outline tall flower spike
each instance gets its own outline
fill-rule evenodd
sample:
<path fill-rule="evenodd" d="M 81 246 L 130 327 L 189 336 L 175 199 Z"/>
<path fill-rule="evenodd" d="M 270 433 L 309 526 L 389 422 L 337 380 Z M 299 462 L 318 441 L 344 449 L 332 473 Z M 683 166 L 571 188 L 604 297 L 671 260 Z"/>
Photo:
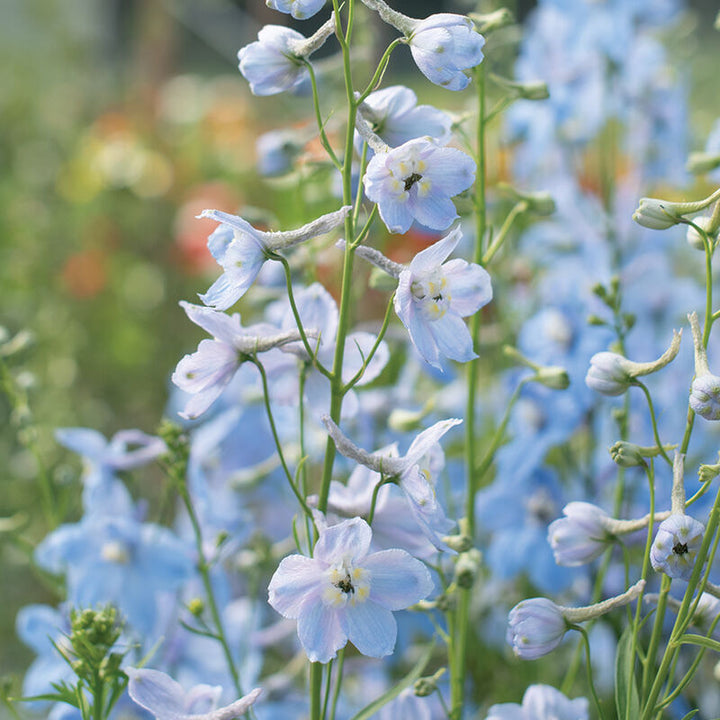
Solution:
<path fill-rule="evenodd" d="M 330 19 L 324 24 L 309 38 L 289 28 L 275 25 L 267 25 L 258 32 L 258 40 L 244 47 L 238 52 L 239 70 L 248 81 L 253 94 L 261 96 L 271 95 L 293 90 L 307 79 L 308 71 L 303 61 L 322 46 L 335 29 L 334 13 Z"/>
<path fill-rule="evenodd" d="M 695 377 L 691 386 L 689 404 L 694 412 L 707 420 L 714 421 L 720 420 L 720 378 L 710 372 L 707 359 L 707 353 L 703 341 L 702 332 L 699 325 L 697 314 L 694 312 L 688 315 L 693 335 L 695 363 Z"/>
<path fill-rule="evenodd" d="M 450 90 L 463 90 L 471 81 L 464 71 L 478 65 L 484 58 L 482 50 L 486 40 L 475 30 L 473 22 L 466 16 L 447 13 L 434 14 L 422 20 L 409 17 L 392 9 L 382 0 L 363 0 L 364 4 L 377 12 L 383 20 L 404 34 L 414 60 L 421 72 L 433 83 Z"/>
<path fill-rule="evenodd" d="M 298 229 L 280 232 L 267 232 L 256 229 L 241 217 L 213 209 L 205 209 L 198 217 L 211 219 L 222 224 L 210 237 L 208 246 L 213 256 L 224 271 L 206 293 L 199 296 L 203 303 L 218 310 L 226 310 L 241 298 L 252 284 L 271 253 L 285 250 L 315 237 L 329 232 L 342 224 L 352 208 L 347 205 L 338 210 L 324 215 Z"/>
<path fill-rule="evenodd" d="M 673 484 L 670 516 L 660 524 L 651 548 L 650 555 L 651 564 L 656 571 L 664 573 L 670 577 L 688 581 L 695 565 L 696 557 L 701 545 L 705 528 L 703 524 L 685 513 L 684 464 L 684 455 L 676 451 L 673 466 Z"/>
<path fill-rule="evenodd" d="M 634 362 L 616 353 L 610 352 L 603 352 L 597 353 L 590 359 L 590 367 L 586 375 L 586 383 L 588 387 L 602 394 L 609 396 L 615 396 L 624 393 L 631 385 L 635 378 L 653 373 L 669 364 L 678 354 L 681 339 L 682 331 L 677 332 L 673 330 L 673 338 L 669 347 L 661 357 L 654 361 L 646 362 Z"/>

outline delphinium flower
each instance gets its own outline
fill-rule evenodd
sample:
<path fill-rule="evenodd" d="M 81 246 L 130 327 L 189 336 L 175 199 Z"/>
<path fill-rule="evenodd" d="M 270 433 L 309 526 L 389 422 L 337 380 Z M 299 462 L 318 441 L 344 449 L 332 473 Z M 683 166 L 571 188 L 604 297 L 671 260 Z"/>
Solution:
<path fill-rule="evenodd" d="M 55 437 L 65 447 L 81 455 L 85 465 L 83 476 L 83 506 L 87 513 L 108 506 L 108 496 L 112 494 L 114 498 L 114 512 L 121 506 L 127 507 L 131 501 L 125 487 L 116 477 L 117 472 L 137 468 L 150 462 L 166 452 L 165 444 L 160 438 L 148 435 L 140 430 L 123 430 L 116 433 L 108 443 L 104 436 L 96 430 L 88 428 L 61 428 L 56 430 Z"/>
<path fill-rule="evenodd" d="M 325 215 L 295 230 L 280 232 L 267 232 L 256 229 L 241 217 L 212 209 L 204 210 L 200 216 L 221 223 L 220 227 L 210 236 L 208 243 L 209 250 L 224 272 L 201 298 L 204 304 L 219 310 L 226 310 L 238 301 L 253 283 L 269 255 L 289 248 L 325 233 L 342 224 L 351 208 L 345 205 L 339 210 Z"/>
<path fill-rule="evenodd" d="M 271 95 L 294 90 L 308 78 L 308 71 L 303 61 L 322 46 L 335 29 L 334 15 L 328 20 L 311 38 L 306 38 L 298 32 L 286 27 L 274 25 L 268 25 L 262 28 L 258 34 L 258 40 L 244 47 L 238 52 L 239 70 L 248 81 L 253 94 L 261 96 Z"/>
<path fill-rule="evenodd" d="M 174 593 L 192 574 L 193 562 L 189 547 L 169 529 L 153 523 L 142 523 L 134 508 L 131 512 L 100 513 L 88 514 L 78 523 L 60 525 L 36 547 L 35 560 L 41 568 L 66 577 L 68 602 L 77 607 L 90 608 L 103 604 L 113 603 L 126 618 L 131 629 L 146 637 L 150 636 L 158 619 L 160 598 L 167 593 Z"/>
<path fill-rule="evenodd" d="M 419 137 L 428 136 L 443 145 L 450 139 L 452 122 L 452 117 L 447 113 L 428 105 L 417 105 L 417 96 L 411 89 L 403 86 L 391 86 L 371 93 L 362 104 L 361 111 L 363 116 L 370 124 L 373 131 L 390 147 L 397 147 L 408 141 Z"/>
<path fill-rule="evenodd" d="M 567 504 L 563 509 L 564 517 L 554 520 L 548 527 L 547 536 L 558 564 L 566 566 L 574 566 L 586 564 L 600 556 L 607 548 L 610 537 L 606 526 L 609 516 L 600 508 L 590 503 L 577 501 Z"/>
<path fill-rule="evenodd" d="M 491 706 L 485 720 L 551 720 L 589 720 L 589 704 L 587 698 L 578 698 L 571 700 L 558 690 L 548 685 L 530 685 L 524 693 L 522 704 L 512 703 L 504 703 Z"/>
<path fill-rule="evenodd" d="M 266 0 L 267 6 L 282 13 L 291 14 L 293 18 L 300 20 L 309 18 L 316 14 L 325 4 L 325 0 Z"/>
<path fill-rule="evenodd" d="M 671 514 L 659 526 L 650 551 L 650 561 L 656 571 L 665 573 L 668 577 L 684 580 L 689 580 L 695 567 L 698 552 L 702 544 L 705 528 L 703 524 L 685 513 L 684 462 L 684 455 L 676 451 L 673 463 L 673 481 L 671 497 Z"/>
<path fill-rule="evenodd" d="M 512 609 L 508 616 L 508 626 L 506 639 L 517 656 L 524 659 L 536 659 L 553 651 L 562 641 L 566 631 L 571 629 L 572 625 L 597 618 L 615 609 L 634 601 L 644 589 L 645 581 L 640 580 L 625 592 L 619 595 L 589 606 L 574 608 L 560 606 L 548 599 L 540 597 L 523 600 Z"/>
<path fill-rule="evenodd" d="M 403 234 L 409 230 L 414 220 L 432 229 L 441 230 L 447 229 L 458 216 L 451 198 L 469 188 L 474 181 L 476 165 L 473 159 L 458 149 L 445 147 L 430 138 L 416 138 L 393 149 L 378 143 L 369 143 L 375 152 L 369 163 L 363 180 L 367 197 L 378 205 L 380 216 L 390 232 Z M 363 127 L 359 122 L 358 129 Z"/>
<path fill-rule="evenodd" d="M 259 352 L 265 352 L 300 339 L 299 331 L 278 332 L 276 327 L 262 323 L 243 328 L 238 313 L 230 316 L 212 309 L 181 301 L 181 305 L 190 319 L 212 335 L 214 339 L 201 341 L 196 352 L 185 356 L 180 360 L 172 376 L 172 380 L 179 388 L 192 395 L 185 408 L 179 415 L 188 419 L 196 418 L 205 412 L 230 382 L 242 362 Z"/>
<path fill-rule="evenodd" d="M 336 525 L 328 526 L 316 514 L 319 536 L 311 558 L 297 554 L 283 558 L 268 587 L 270 605 L 282 615 L 298 621 L 298 637 L 309 659 L 314 662 L 328 663 L 349 640 L 362 654 L 374 657 L 383 657 L 392 653 L 395 645 L 397 628 L 392 612 L 406 608 L 427 597 L 433 588 L 433 582 L 425 565 L 399 548 L 369 553 L 372 536 L 370 526 L 360 518 L 346 520 Z"/>
<path fill-rule="evenodd" d="M 166 674 L 157 670 L 142 668 L 124 667 L 123 670 L 129 679 L 128 692 L 133 701 L 153 715 L 158 720 L 232 720 L 241 716 L 254 704 L 261 692 L 261 688 L 256 688 L 242 698 L 224 707 L 216 708 L 222 691 L 221 686 L 198 685 L 186 692 L 181 685 Z"/>
<path fill-rule="evenodd" d="M 380 453 L 370 453 L 356 446 L 329 417 L 325 416 L 323 420 L 330 436 L 341 454 L 389 478 L 396 477 L 399 485 L 408 499 L 411 512 L 421 531 L 438 549 L 449 550 L 443 538 L 454 525 L 453 521 L 449 520 L 436 496 L 432 475 L 429 468 L 425 467 L 424 461 L 431 449 L 447 431 L 462 421 L 458 419 L 449 419 L 438 422 L 418 435 L 413 441 L 404 457 L 389 457 Z"/>
<path fill-rule="evenodd" d="M 482 61 L 484 56 L 482 50 L 485 40 L 475 29 L 473 22 L 466 16 L 448 13 L 438 13 L 421 20 L 409 17 L 391 9 L 383 0 L 363 0 L 364 4 L 377 11 L 384 21 L 396 28 L 405 35 L 414 60 L 421 72 L 433 83 L 450 90 L 458 91 L 466 88 L 470 80 L 464 71 L 476 66 Z"/>
<path fill-rule="evenodd" d="M 473 314 L 492 300 L 491 279 L 486 270 L 478 265 L 458 258 L 445 262 L 463 235 L 457 226 L 448 235 L 416 255 L 407 267 L 388 260 L 373 248 L 359 247 L 357 253 L 398 279 L 398 286 L 394 299 L 396 313 L 407 329 L 414 345 L 425 361 L 440 369 L 440 358 L 445 357 L 461 362 L 466 362 L 476 357 L 471 336 L 462 318 Z"/>

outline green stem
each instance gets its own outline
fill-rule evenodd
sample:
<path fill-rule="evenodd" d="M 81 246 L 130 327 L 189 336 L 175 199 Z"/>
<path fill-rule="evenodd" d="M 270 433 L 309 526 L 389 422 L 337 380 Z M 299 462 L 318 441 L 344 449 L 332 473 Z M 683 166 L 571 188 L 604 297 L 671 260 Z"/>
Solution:
<path fill-rule="evenodd" d="M 327 137 L 325 130 L 325 123 L 323 122 L 319 103 L 319 97 L 315 73 L 312 65 L 307 59 L 303 58 L 302 61 L 309 73 L 311 84 L 314 110 L 317 124 L 322 145 L 330 158 L 332 163 L 339 170 L 343 169 Z"/>
<path fill-rule="evenodd" d="M 281 443 L 276 426 L 270 403 L 267 375 L 262 364 L 255 357 L 251 361 L 256 367 L 260 373 L 263 390 L 263 395 L 264 405 L 280 462 L 290 486 L 306 516 L 312 519 L 312 513 L 298 487 L 293 476 L 290 471 L 284 456 Z"/>
<path fill-rule="evenodd" d="M 667 454 L 660 439 L 654 407 L 650 393 L 646 386 L 639 380 L 635 379 L 633 384 L 642 390 L 646 398 L 650 415 L 654 439 L 656 444 L 660 451 L 661 455 L 672 468 L 673 463 Z"/>
<path fill-rule="evenodd" d="M 342 683 L 344 666 L 344 661 L 345 649 L 343 648 L 338 651 L 338 661 L 336 671 L 336 680 L 333 694 L 331 707 L 330 720 L 335 720 L 337 707 Z"/>
<path fill-rule="evenodd" d="M 586 658 L 586 667 L 588 683 L 593 700 L 597 709 L 600 720 L 604 720 L 604 715 L 602 707 L 594 685 L 591 661 L 591 656 L 589 640 L 587 632 L 582 626 L 577 625 L 573 628 L 580 632 L 583 640 Z"/>
<path fill-rule="evenodd" d="M 322 716 L 323 720 L 327 717 L 327 712 L 329 704 L 330 698 L 331 681 L 332 677 L 333 660 L 329 661 L 326 666 L 325 690 L 322 711 Z"/>
<path fill-rule="evenodd" d="M 371 80 L 365 89 L 360 95 L 357 100 L 358 104 L 362 103 L 379 85 L 381 82 L 392 52 L 398 45 L 405 42 L 405 37 L 400 37 L 392 41 L 386 49 Z"/>
<path fill-rule="evenodd" d="M 515 220 L 528 210 L 528 202 L 523 200 L 515 205 L 511 210 L 500 229 L 482 258 L 481 264 L 486 267 L 497 252 L 502 246 Z"/>

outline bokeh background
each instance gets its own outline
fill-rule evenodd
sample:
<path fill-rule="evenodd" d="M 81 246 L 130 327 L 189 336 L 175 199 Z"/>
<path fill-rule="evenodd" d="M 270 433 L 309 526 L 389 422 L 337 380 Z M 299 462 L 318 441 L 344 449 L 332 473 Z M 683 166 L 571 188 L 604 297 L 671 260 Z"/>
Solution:
<path fill-rule="evenodd" d="M 62 498 L 69 517 L 76 509 L 79 462 L 53 440 L 55 427 L 87 426 L 108 434 L 134 426 L 153 433 L 167 403 L 169 376 L 178 359 L 196 344 L 198 336 L 177 304 L 206 289 L 217 270 L 205 247 L 214 223 L 194 218 L 204 208 L 255 208 L 264 219 L 281 223 L 298 214 L 299 195 L 291 183 L 259 182 L 254 141 L 260 133 L 305 119 L 296 102 L 283 97 L 254 99 L 236 69 L 236 50 L 254 39 L 262 24 L 289 22 L 260 2 L 218 0 L 4 0 L 0 1 L 0 323 L 5 337 L 16 337 L 16 351 L 2 358 L 4 393 L 0 394 L 0 516 L 26 527 L 25 537 L 41 537 L 49 529 L 37 510 L 42 500 L 40 476 L 47 474 L 68 492 Z M 691 149 L 700 149 L 720 110 L 716 71 L 720 65 L 720 34 L 711 29 L 718 3 L 695 1 L 672 42 L 678 65 L 685 68 L 690 86 Z M 31 548 L 17 542 L 17 533 L 0 533 L 0 676 L 23 671 L 32 655 L 14 636 L 16 609 L 29 602 L 54 602 L 41 577 L 28 566 Z M 459 0 L 453 3 L 417 2 L 393 5 L 417 17 L 443 10 L 467 12 L 475 6 Z M 421 100 L 452 109 L 461 99 L 423 83 Z M 391 64 L 392 80 L 403 82 L 409 54 L 397 53 Z M 521 21 L 532 8 L 532 3 L 510 3 Z M 316 17 L 301 27 L 307 35 L 320 21 Z M 373 53 L 384 46 L 382 37 L 374 37 Z M 422 83 L 414 73 L 406 82 Z"/>

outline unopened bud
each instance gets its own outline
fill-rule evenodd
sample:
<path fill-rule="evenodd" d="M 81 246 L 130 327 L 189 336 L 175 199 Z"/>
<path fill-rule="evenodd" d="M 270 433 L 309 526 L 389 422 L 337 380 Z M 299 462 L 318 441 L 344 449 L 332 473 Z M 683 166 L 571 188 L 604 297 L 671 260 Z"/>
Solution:
<path fill-rule="evenodd" d="M 526 202 L 527 210 L 541 216 L 547 216 L 553 214 L 556 209 L 556 204 L 550 193 L 546 191 L 528 192 L 524 192 L 520 191 L 506 183 L 499 183 L 498 188 L 502 193 L 509 194 L 514 200 Z M 512 85 L 517 86 L 517 84 Z"/>
<path fill-rule="evenodd" d="M 699 325 L 697 314 L 694 312 L 688 315 L 693 335 L 695 355 L 695 378 L 692 383 L 691 387 L 689 404 L 694 412 L 707 420 L 714 421 L 720 420 L 720 378 L 710 372 L 707 359 L 707 353 L 704 345 L 702 332 Z"/>
<path fill-rule="evenodd" d="M 564 368 L 557 366 L 550 366 L 548 367 L 542 367 L 538 372 L 535 380 L 545 386 L 552 389 L 563 390 L 568 388 L 570 384 L 570 379 L 568 373 Z"/>
<path fill-rule="evenodd" d="M 502 8 L 490 13 L 470 13 L 468 17 L 473 21 L 478 32 L 485 35 L 514 23 L 514 18 L 512 12 L 507 8 Z"/>
<path fill-rule="evenodd" d="M 468 551 L 473 547 L 472 538 L 465 534 L 460 534 L 458 535 L 449 535 L 442 538 L 443 542 L 451 549 L 459 553 L 464 553 Z"/>
<path fill-rule="evenodd" d="M 698 470 L 698 475 L 699 481 L 703 484 L 710 482 L 720 474 L 720 464 L 709 465 L 701 464 Z"/>
<path fill-rule="evenodd" d="M 632 217 L 639 224 L 647 228 L 659 230 L 666 229 L 684 221 L 683 216 L 699 212 L 711 204 L 720 197 L 720 189 L 706 198 L 697 202 L 679 203 L 656 198 L 641 198 L 639 205 Z"/>
<path fill-rule="evenodd" d="M 441 668 L 434 675 L 430 676 L 422 677 L 415 681 L 414 686 L 414 694 L 418 697 L 427 697 L 433 694 L 437 689 L 437 683 L 445 672 L 445 668 Z"/>
<path fill-rule="evenodd" d="M 610 454 L 613 461 L 618 465 L 622 467 L 646 466 L 646 462 L 639 450 L 638 446 L 632 443 L 621 441 L 614 444 L 610 449 Z"/>
<path fill-rule="evenodd" d="M 716 154 L 704 152 L 694 152 L 689 155 L 686 166 L 687 172 L 694 174 L 702 174 L 713 171 L 720 166 L 720 154 Z"/>
<path fill-rule="evenodd" d="M 187 607 L 189 611 L 192 615 L 196 617 L 200 617 L 204 613 L 205 607 L 204 601 L 200 598 L 194 598 L 188 603 Z"/>
<path fill-rule="evenodd" d="M 390 428 L 398 432 L 412 432 L 421 428 L 423 421 L 434 408 L 434 402 L 430 399 L 420 410 L 414 411 L 397 408 L 392 411 L 388 419 L 388 424 Z"/>
<path fill-rule="evenodd" d="M 470 589 L 473 585 L 479 571 L 482 560 L 482 555 L 478 550 L 474 548 L 464 553 L 460 554 L 455 566 L 454 580 L 458 587 L 466 589 Z"/>
<path fill-rule="evenodd" d="M 595 314 L 588 315 L 586 320 L 588 325 L 595 326 L 603 326 L 607 325 L 607 321 Z"/>

